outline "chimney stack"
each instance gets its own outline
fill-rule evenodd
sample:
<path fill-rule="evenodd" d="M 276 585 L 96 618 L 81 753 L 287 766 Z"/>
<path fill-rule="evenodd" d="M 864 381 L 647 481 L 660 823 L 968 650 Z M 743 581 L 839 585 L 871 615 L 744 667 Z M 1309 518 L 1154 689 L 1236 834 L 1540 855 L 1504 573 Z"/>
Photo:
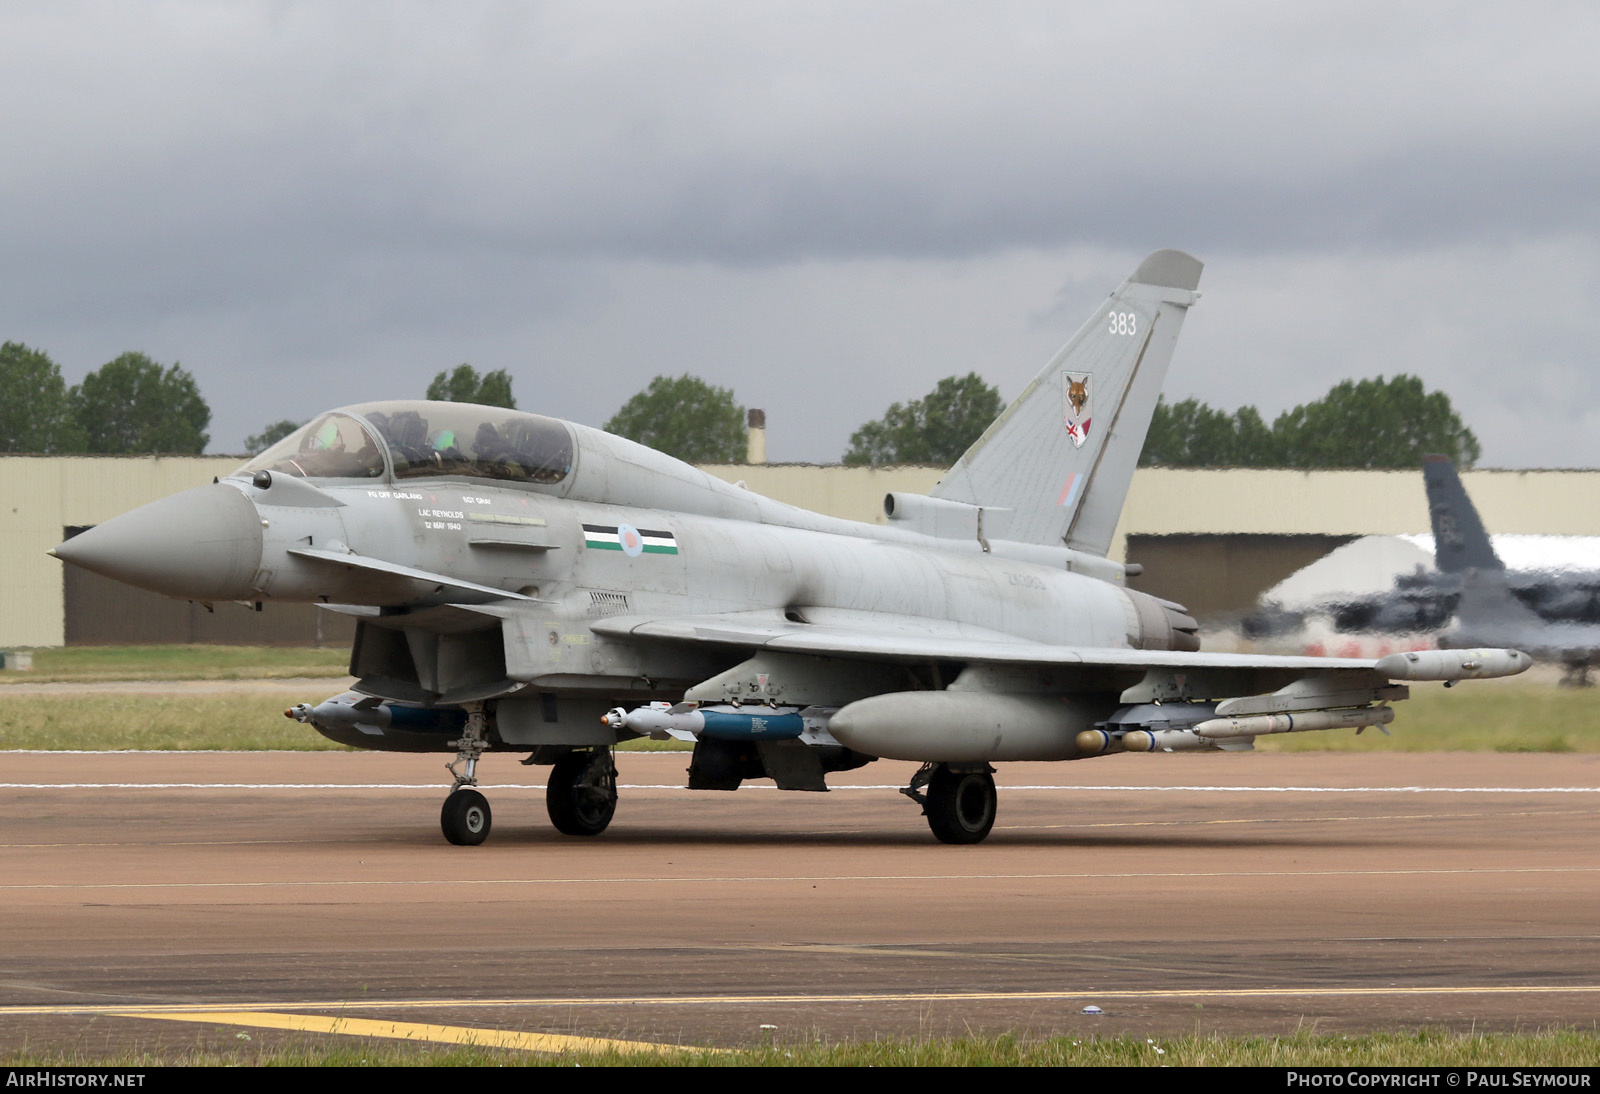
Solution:
<path fill-rule="evenodd" d="M 747 441 L 747 463 L 753 465 L 766 464 L 765 412 L 760 409 L 750 409 L 747 413 L 748 436 Z"/>

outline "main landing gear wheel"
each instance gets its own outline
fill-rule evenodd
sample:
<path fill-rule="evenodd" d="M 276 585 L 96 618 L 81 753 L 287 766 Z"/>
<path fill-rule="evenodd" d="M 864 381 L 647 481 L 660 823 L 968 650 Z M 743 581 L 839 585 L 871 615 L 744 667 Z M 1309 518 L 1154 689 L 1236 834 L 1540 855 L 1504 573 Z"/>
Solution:
<path fill-rule="evenodd" d="M 986 838 L 996 821 L 997 795 L 992 775 L 986 771 L 957 772 L 942 764 L 936 767 L 929 778 L 924 809 L 930 828 L 938 840 L 950 844 L 975 844 Z"/>
<path fill-rule="evenodd" d="M 616 771 L 609 748 L 569 752 L 555 762 L 547 783 L 546 804 L 551 823 L 563 834 L 577 836 L 594 836 L 604 831 L 614 816 L 617 800 Z"/>
<path fill-rule="evenodd" d="M 441 829 L 447 841 L 455 845 L 477 845 L 483 843 L 490 833 L 492 819 L 490 807 L 484 795 L 473 789 L 464 787 L 455 790 L 446 797 L 441 810 Z"/>

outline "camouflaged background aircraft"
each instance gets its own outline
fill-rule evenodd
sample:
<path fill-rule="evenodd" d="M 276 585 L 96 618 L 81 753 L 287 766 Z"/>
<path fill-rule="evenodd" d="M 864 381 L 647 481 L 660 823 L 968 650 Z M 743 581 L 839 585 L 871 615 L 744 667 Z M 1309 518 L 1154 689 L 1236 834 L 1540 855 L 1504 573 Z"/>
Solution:
<path fill-rule="evenodd" d="M 1435 568 L 1398 575 L 1392 589 L 1378 594 L 1341 596 L 1296 612 L 1270 604 L 1243 620 L 1243 632 L 1252 638 L 1291 634 L 1305 625 L 1308 617 L 1325 616 L 1336 632 L 1431 637 L 1441 646 L 1512 645 L 1538 659 L 1564 665 L 1563 686 L 1592 686 L 1590 668 L 1600 661 L 1600 571 L 1552 565 L 1541 569 L 1510 570 L 1502 561 L 1452 462 L 1443 455 L 1423 456 L 1423 472 L 1435 550 Z"/>
<path fill-rule="evenodd" d="M 1247 749 L 1261 733 L 1386 724 L 1407 689 L 1392 682 L 1510 675 L 1529 663 L 1513 650 L 1434 651 L 1369 661 L 1199 653 L 1195 622 L 1180 605 L 1124 588 L 1125 567 L 1105 558 L 1180 328 L 1196 294 L 1202 264 L 1180 251 L 1156 251 L 1138 267 L 927 496 L 890 493 L 883 526 L 834 519 L 772 501 L 627 440 L 535 414 L 460 404 L 390 401 L 328 412 L 227 477 L 112 519 L 55 549 L 63 560 L 147 589 L 195 601 L 313 601 L 358 620 L 351 660 L 356 690 L 289 711 L 333 739 L 365 748 L 456 752 L 441 825 L 451 843 L 478 844 L 490 833 L 490 805 L 474 785 L 482 753 L 509 750 L 549 766 L 547 812 L 560 832 L 595 836 L 611 823 L 617 800 L 612 745 L 641 735 L 694 741 L 689 787 L 733 791 L 747 778 L 772 778 L 781 789 L 825 791 L 825 776 L 887 757 L 924 764 L 903 792 L 920 804 L 935 836 L 951 844 L 982 841 L 996 820 L 992 762 L 1078 759 L 1125 751 Z"/>

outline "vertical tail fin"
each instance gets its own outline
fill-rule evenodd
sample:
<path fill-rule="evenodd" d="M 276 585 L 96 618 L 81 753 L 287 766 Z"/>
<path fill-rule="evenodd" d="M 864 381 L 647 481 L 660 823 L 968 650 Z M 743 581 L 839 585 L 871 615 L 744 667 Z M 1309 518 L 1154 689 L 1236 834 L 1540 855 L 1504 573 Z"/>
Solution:
<path fill-rule="evenodd" d="M 1504 570 L 1504 565 L 1495 553 L 1490 538 L 1451 461 L 1445 456 L 1431 455 L 1423 457 L 1423 469 L 1435 550 L 1436 567 L 1442 572 L 1460 572 L 1468 569 L 1489 570 Z"/>
<path fill-rule="evenodd" d="M 1186 311 L 1196 299 L 1202 263 L 1181 251 L 1163 250 L 1149 255 L 964 455 L 931 493 L 934 497 L 1011 512 L 1004 538 L 1030 543 L 1061 544 L 1104 557 L 1109 548 Z"/>

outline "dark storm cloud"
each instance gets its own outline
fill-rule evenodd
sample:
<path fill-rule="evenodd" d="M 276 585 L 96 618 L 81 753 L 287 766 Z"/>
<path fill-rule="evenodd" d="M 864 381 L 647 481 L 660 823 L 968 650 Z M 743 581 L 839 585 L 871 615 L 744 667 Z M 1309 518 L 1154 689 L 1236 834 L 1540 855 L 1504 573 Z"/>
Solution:
<path fill-rule="evenodd" d="M 1594 277 L 1600 100 L 1590 73 L 1600 15 L 1586 5 L 1305 5 L 813 4 L 62 4 L 10 5 L 0 15 L 0 91 L 17 107 L 0 119 L 7 169 L 0 173 L 0 336 L 43 343 L 78 373 L 132 345 L 191 362 L 218 411 L 219 444 L 290 410 L 245 397 L 245 378 L 271 373 L 339 402 L 368 397 L 375 374 L 408 393 L 454 362 L 561 361 L 538 379 L 545 397 L 595 421 L 657 372 L 699 371 L 782 392 L 795 413 L 842 415 L 802 457 L 832 457 L 854 424 L 972 364 L 937 347 L 965 344 L 950 303 L 909 318 L 933 329 L 924 354 L 888 349 L 882 319 L 840 309 L 863 293 L 889 307 L 891 276 L 939 300 L 961 264 L 1017 292 L 995 358 L 1036 351 L 1027 316 L 1049 308 L 1060 273 L 1022 291 L 1011 278 L 1045 254 L 1060 268 L 1093 254 L 1109 264 L 1068 293 L 1076 303 L 1104 293 L 1144 251 L 1175 244 L 1209 259 L 1208 297 L 1226 260 L 1238 295 L 1271 298 L 1271 278 L 1316 272 L 1352 295 L 1346 310 L 1358 329 L 1381 327 L 1382 299 L 1357 299 L 1385 264 L 1410 262 L 1427 291 L 1460 301 L 1474 343 L 1522 352 L 1511 321 L 1491 322 L 1492 286 L 1452 287 L 1454 254 L 1516 265 L 1541 247 L 1570 265 L 1546 277 Z M 1376 358 L 1444 370 L 1443 347 L 1406 326 L 1371 344 L 1333 333 L 1272 390 L 1313 395 Z M 1211 328 L 1253 337 L 1229 362 L 1259 358 L 1262 332 L 1281 327 L 1283 349 L 1316 318 L 1305 300 L 1272 299 L 1235 322 L 1219 300 Z M 836 361 L 874 364 L 856 407 L 824 406 L 751 365 L 824 373 Z M 1569 318 L 1540 331 L 1539 360 L 1552 376 L 1583 375 L 1588 326 Z M 767 347 L 760 335 L 788 315 L 814 317 L 792 340 L 820 348 Z M 1450 371 L 1469 389 L 1490 364 L 1449 349 Z M 1246 372 L 1236 367 L 1206 385 L 1224 398 Z"/>
<path fill-rule="evenodd" d="M 1491 6 L 1446 19 L 1374 5 L 1303 17 L 1251 6 L 1193 13 L 1181 6 L 1135 5 L 1124 14 L 1052 5 L 1001 6 L 995 16 L 964 6 L 670 5 L 387 7 L 308 5 L 73 9 L 72 4 L 40 8 L 13 30 L 8 82 L 29 85 L 34 116 L 10 126 L 30 152 L 11 171 L 3 192 L 40 211 L 18 233 L 83 246 L 140 246 L 161 235 L 177 250 L 238 247 L 275 235 L 363 248 L 475 239 L 538 253 L 755 261 L 910 254 L 963 255 L 1005 246 L 1124 241 L 1133 207 L 1152 231 L 1172 234 L 1203 220 L 1202 241 L 1263 246 L 1338 232 L 1393 244 L 1465 231 L 1546 230 L 1562 211 L 1593 223 L 1595 166 L 1596 93 L 1560 63 L 1597 23 L 1580 7 L 1509 19 Z M 36 59 L 41 37 L 58 47 Z"/>

